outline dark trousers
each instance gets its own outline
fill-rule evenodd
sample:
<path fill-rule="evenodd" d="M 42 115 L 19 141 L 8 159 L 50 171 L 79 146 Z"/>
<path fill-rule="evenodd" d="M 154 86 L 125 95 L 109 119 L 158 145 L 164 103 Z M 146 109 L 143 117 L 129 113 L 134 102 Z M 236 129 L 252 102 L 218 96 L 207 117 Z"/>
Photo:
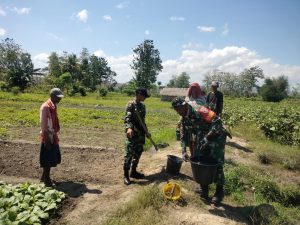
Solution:
<path fill-rule="evenodd" d="M 124 168 L 124 170 L 130 170 L 130 167 L 132 167 L 132 169 L 136 169 L 138 165 L 140 157 L 141 157 L 143 150 L 143 145 L 141 144 L 136 145 L 130 144 L 126 144 L 125 147 Z"/>
<path fill-rule="evenodd" d="M 51 148 L 52 149 L 46 149 L 45 145 L 46 144 L 42 143 L 40 149 L 40 166 L 46 168 L 54 167 L 58 166 L 56 165 L 61 163 L 61 154 L 60 149 L 58 144 L 53 144 Z"/>

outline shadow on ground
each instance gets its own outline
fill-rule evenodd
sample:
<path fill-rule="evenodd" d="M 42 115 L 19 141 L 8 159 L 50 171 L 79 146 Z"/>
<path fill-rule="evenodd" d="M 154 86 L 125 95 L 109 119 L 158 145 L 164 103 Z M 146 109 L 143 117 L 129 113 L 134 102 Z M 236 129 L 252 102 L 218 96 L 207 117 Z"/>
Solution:
<path fill-rule="evenodd" d="M 245 152 L 249 152 L 252 153 L 253 151 L 248 148 L 245 147 L 240 145 L 241 144 L 239 144 L 235 142 L 227 141 L 226 144 L 227 145 L 229 146 Z"/>
<path fill-rule="evenodd" d="M 253 221 L 251 221 L 251 215 L 255 207 L 256 206 L 246 206 L 242 207 L 238 206 L 232 206 L 227 204 L 221 203 L 220 204 L 212 209 L 209 210 L 209 212 L 215 215 L 226 218 L 229 218 L 235 221 L 247 224 L 253 224 Z"/>
<path fill-rule="evenodd" d="M 56 189 L 63 192 L 69 196 L 72 197 L 76 198 L 86 193 L 99 194 L 103 193 L 102 192 L 101 190 L 97 189 L 88 189 L 84 183 L 80 183 L 69 181 L 63 181 L 61 182 L 56 182 L 56 186 L 55 189 Z"/>
<path fill-rule="evenodd" d="M 157 183 L 166 182 L 172 179 L 173 180 L 193 180 L 193 178 L 187 175 L 180 173 L 177 175 L 173 175 L 166 172 L 165 166 L 162 166 L 161 171 L 157 173 L 151 174 L 146 176 L 144 180 L 133 180 L 133 184 L 134 183 L 141 185 L 148 185 L 152 183 Z"/>

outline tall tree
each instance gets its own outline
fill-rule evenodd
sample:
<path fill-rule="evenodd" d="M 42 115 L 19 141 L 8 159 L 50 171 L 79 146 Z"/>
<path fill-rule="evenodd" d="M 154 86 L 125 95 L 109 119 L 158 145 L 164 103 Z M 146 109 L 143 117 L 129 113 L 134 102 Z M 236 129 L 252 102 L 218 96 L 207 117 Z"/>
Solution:
<path fill-rule="evenodd" d="M 185 88 L 189 87 L 189 81 L 190 77 L 186 72 L 182 72 L 180 75 L 176 76 L 177 75 L 172 76 L 172 77 L 167 85 L 169 87 Z"/>
<path fill-rule="evenodd" d="M 264 74 L 262 69 L 257 66 L 256 66 L 248 69 L 246 69 L 242 72 L 240 73 L 241 85 L 242 90 L 246 96 L 251 93 L 253 88 L 257 87 L 256 83 L 260 77 L 260 79 L 264 78 Z"/>
<path fill-rule="evenodd" d="M 52 52 L 49 57 L 48 65 L 49 73 L 52 76 L 57 78 L 62 74 L 60 62 L 59 58 L 56 52 Z"/>
<path fill-rule="evenodd" d="M 90 56 L 87 48 L 83 48 L 80 54 L 80 71 L 82 79 L 81 81 L 82 83 L 85 87 L 89 87 L 90 82 L 90 78 L 89 67 L 90 62 L 89 60 Z"/>
<path fill-rule="evenodd" d="M 7 38 L 0 43 L 0 73 L 2 78 L 3 76 L 9 87 L 18 86 L 22 91 L 28 86 L 32 79 L 33 75 L 33 65 L 30 54 L 23 51 L 19 45 L 14 42 L 13 39 Z"/>
<path fill-rule="evenodd" d="M 107 85 L 113 83 L 115 83 L 115 80 L 112 78 L 116 76 L 116 73 L 113 71 L 111 69 L 108 65 L 107 61 L 102 57 L 98 57 L 94 55 L 93 54 L 90 58 L 89 75 L 90 73 L 90 87 L 93 91 L 94 90 L 96 89 L 96 85 L 100 85 L 103 83 L 105 83 Z"/>
<path fill-rule="evenodd" d="M 70 54 L 66 56 L 65 57 L 62 64 L 62 73 L 70 72 L 69 73 L 71 74 L 73 81 L 78 82 L 76 81 L 81 81 L 82 77 L 81 78 L 80 68 L 76 54 Z"/>
<path fill-rule="evenodd" d="M 147 88 L 149 89 L 151 85 L 152 84 L 156 82 L 157 76 L 158 74 L 163 68 L 161 64 L 162 62 L 160 58 L 160 54 L 158 50 L 154 48 L 153 40 L 144 40 L 144 42 L 139 45 L 134 49 L 133 48 L 134 56 L 133 63 L 131 67 L 134 71 L 135 75 L 134 79 L 136 83 L 136 86 Z"/>

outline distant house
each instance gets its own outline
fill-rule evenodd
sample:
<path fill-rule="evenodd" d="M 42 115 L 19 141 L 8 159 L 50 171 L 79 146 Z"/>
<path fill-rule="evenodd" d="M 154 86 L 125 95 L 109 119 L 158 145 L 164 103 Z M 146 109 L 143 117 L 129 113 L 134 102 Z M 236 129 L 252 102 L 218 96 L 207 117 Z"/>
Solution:
<path fill-rule="evenodd" d="M 160 92 L 161 97 L 161 101 L 171 101 L 176 97 L 184 97 L 188 94 L 187 93 L 188 88 L 163 88 Z"/>

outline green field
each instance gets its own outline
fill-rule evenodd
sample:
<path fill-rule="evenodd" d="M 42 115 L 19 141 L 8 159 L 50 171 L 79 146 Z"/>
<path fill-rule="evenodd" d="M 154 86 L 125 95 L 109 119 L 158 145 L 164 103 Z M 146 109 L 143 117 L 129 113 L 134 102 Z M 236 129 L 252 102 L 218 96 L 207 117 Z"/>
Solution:
<path fill-rule="evenodd" d="M 299 138 L 300 116 L 299 118 L 300 106 L 299 101 L 293 100 L 286 100 L 276 104 L 263 102 L 258 99 L 235 99 L 225 98 L 224 120 L 234 137 L 238 137 L 249 143 L 249 151 L 254 152 L 262 163 L 271 164 L 273 169 L 293 173 L 298 176 L 300 168 L 300 157 Z M 60 137 L 63 144 L 85 144 L 99 146 L 115 147 L 119 150 L 123 151 L 124 133 L 123 117 L 126 103 L 133 98 L 116 93 L 109 93 L 108 97 L 100 97 L 95 94 L 89 94 L 85 97 L 65 97 L 59 105 L 58 113 L 62 129 Z M 258 204 L 270 203 L 275 209 L 277 214 L 263 222 L 267 224 L 293 224 L 300 218 L 299 207 L 300 192 L 296 183 L 279 183 L 280 177 L 275 179 L 270 171 L 265 171 L 258 166 L 256 168 L 233 161 L 227 160 L 225 164 L 225 171 L 226 181 L 225 190 L 227 197 L 226 201 L 241 206 L 246 210 L 240 213 L 249 217 Z M 0 139 L 13 140 L 20 139 L 38 143 L 39 121 L 39 109 L 42 103 L 48 98 L 47 94 L 33 94 L 25 93 L 17 95 L 0 91 Z M 171 108 L 169 102 L 161 102 L 159 98 L 151 97 L 145 101 L 147 111 L 146 122 L 154 140 L 159 143 L 164 142 L 171 143 L 175 142 L 175 129 L 179 116 Z M 121 209 L 117 210 L 106 222 L 106 224 L 119 223 L 124 220 L 124 224 L 129 224 L 140 219 L 137 212 L 133 218 L 131 211 L 142 211 L 149 208 L 149 224 L 155 224 L 160 215 L 166 212 L 166 208 L 159 211 L 159 216 L 156 207 L 171 207 L 165 202 L 161 201 L 158 188 L 147 188 Z M 191 203 L 203 207 L 200 203 L 194 200 L 194 194 L 186 197 Z M 192 192 L 192 188 L 187 181 L 181 179 L 180 183 Z M 229 156 L 234 149 L 227 145 L 226 150 Z M 157 197 L 154 199 L 146 197 L 148 193 Z M 147 149 L 152 145 L 147 141 L 146 145 Z"/>

